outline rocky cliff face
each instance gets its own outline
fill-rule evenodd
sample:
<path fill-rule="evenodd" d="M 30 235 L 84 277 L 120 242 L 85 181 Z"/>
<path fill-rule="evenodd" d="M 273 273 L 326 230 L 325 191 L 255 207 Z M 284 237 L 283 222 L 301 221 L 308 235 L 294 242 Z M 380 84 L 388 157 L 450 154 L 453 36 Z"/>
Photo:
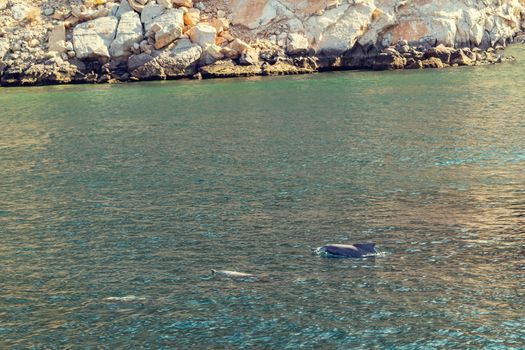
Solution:
<path fill-rule="evenodd" d="M 266 37 L 281 45 L 286 45 L 287 33 L 300 33 L 306 37 L 310 46 L 317 50 L 328 50 L 343 51 L 351 49 L 357 43 L 363 46 L 369 45 L 388 46 L 403 40 L 415 45 L 426 43 L 434 46 L 440 44 L 459 47 L 480 47 L 485 48 L 499 44 L 503 45 L 521 29 L 525 12 L 525 0 L 520 0 L 226 0 L 225 7 L 230 11 L 232 23 L 236 26 L 245 28 L 250 37 Z"/>
<path fill-rule="evenodd" d="M 189 77 L 215 77 L 263 74 L 293 74 L 314 72 L 319 69 L 354 68 L 390 69 L 452 66 L 500 62 L 502 57 L 493 48 L 501 49 L 521 31 L 525 22 L 525 0 L 260 0 L 204 0 L 195 4 L 190 0 L 0 0 L 0 82 L 4 85 L 86 82 L 98 82 Z"/>

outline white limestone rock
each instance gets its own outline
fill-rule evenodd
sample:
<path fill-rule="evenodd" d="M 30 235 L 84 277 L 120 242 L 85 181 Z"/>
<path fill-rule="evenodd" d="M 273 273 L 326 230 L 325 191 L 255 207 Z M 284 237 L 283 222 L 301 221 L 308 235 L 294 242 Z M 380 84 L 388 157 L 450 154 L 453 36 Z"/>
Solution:
<path fill-rule="evenodd" d="M 49 51 L 54 51 L 60 53 L 64 53 L 67 51 L 66 44 L 66 33 L 65 28 L 63 23 L 58 23 L 60 24 L 55 25 L 49 34 L 48 39 L 48 43 Z"/>
<path fill-rule="evenodd" d="M 7 38 L 1 37 L 0 38 L 0 61 L 2 61 L 5 57 L 10 48 L 9 40 Z"/>
<path fill-rule="evenodd" d="M 122 15 L 117 30 L 116 36 L 110 47 L 109 52 L 112 57 L 123 57 L 131 55 L 131 50 L 134 44 L 137 44 L 141 42 L 143 38 L 143 30 L 139 15 L 134 12 L 127 12 Z"/>
<path fill-rule="evenodd" d="M 161 14 L 148 20 L 145 24 L 146 32 L 151 30 L 155 32 L 155 48 L 160 49 L 168 45 L 181 36 L 184 26 L 183 14 L 185 13 L 180 9 L 171 8 L 163 11 Z"/>
<path fill-rule="evenodd" d="M 308 39 L 302 35 L 296 33 L 292 33 L 288 35 L 288 39 L 286 49 L 287 54 L 292 55 L 297 55 L 304 54 L 308 51 L 309 45 Z"/>
<path fill-rule="evenodd" d="M 133 10 L 129 4 L 128 0 L 122 0 L 115 15 L 116 17 L 120 19 L 123 14 L 128 12 L 132 12 Z"/>
<path fill-rule="evenodd" d="M 203 23 L 199 23 L 198 25 L 190 29 L 187 34 L 188 34 L 192 42 L 198 44 L 203 48 L 207 45 L 215 44 L 216 37 L 217 33 L 215 28 L 209 25 Z"/>
<path fill-rule="evenodd" d="M 109 47 L 115 38 L 118 21 L 117 17 L 110 16 L 102 17 L 86 22 L 80 24 L 75 27 L 73 31 L 73 43 L 77 59 L 104 57 L 110 58 Z"/>

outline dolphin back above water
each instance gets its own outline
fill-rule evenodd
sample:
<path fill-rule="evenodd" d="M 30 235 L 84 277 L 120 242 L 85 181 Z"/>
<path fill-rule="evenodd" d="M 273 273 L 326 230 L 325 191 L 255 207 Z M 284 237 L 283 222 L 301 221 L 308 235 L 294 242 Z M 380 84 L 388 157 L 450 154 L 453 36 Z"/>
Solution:
<path fill-rule="evenodd" d="M 378 253 L 375 247 L 375 243 L 359 243 L 350 245 L 340 244 L 332 244 L 319 247 L 315 251 L 316 254 L 327 257 L 339 257 L 362 258 L 376 256 Z"/>
<path fill-rule="evenodd" d="M 246 278 L 251 279 L 256 278 L 258 277 L 252 274 L 234 271 L 224 270 L 216 270 L 212 269 L 211 271 L 213 275 L 220 276 L 218 277 L 235 278 Z"/>

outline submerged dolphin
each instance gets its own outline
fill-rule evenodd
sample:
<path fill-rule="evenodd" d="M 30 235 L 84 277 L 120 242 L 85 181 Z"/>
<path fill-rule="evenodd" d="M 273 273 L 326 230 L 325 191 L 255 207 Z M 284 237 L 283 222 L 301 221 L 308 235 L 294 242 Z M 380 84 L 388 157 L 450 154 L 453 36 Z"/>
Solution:
<path fill-rule="evenodd" d="M 362 258 L 374 256 L 378 253 L 375 248 L 375 243 L 359 243 L 357 244 L 348 245 L 342 244 L 333 244 L 322 246 L 316 249 L 315 252 L 320 255 L 328 257 L 341 257 Z"/>
<path fill-rule="evenodd" d="M 216 270 L 212 269 L 211 271 L 213 275 L 219 276 L 220 277 L 235 278 L 254 279 L 258 278 L 257 276 L 252 274 L 234 271 L 224 270 Z"/>

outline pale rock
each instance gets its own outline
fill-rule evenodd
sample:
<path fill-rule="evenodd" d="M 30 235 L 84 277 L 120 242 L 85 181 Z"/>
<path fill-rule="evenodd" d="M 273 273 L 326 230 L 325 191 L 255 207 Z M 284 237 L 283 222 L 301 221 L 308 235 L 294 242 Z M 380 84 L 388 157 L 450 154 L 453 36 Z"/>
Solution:
<path fill-rule="evenodd" d="M 162 6 L 166 9 L 172 8 L 173 6 L 172 2 L 170 1 L 172 0 L 157 0 L 157 3 Z"/>
<path fill-rule="evenodd" d="M 26 18 L 30 8 L 24 4 L 20 3 L 14 4 L 11 8 L 12 15 L 15 20 L 20 21 L 24 20 Z"/>
<path fill-rule="evenodd" d="M 286 48 L 286 52 L 290 55 L 299 55 L 304 54 L 308 51 L 309 45 L 308 39 L 302 35 L 295 33 L 291 33 L 288 35 L 288 39 Z"/>
<path fill-rule="evenodd" d="M 116 17 L 109 16 L 99 18 L 86 22 L 80 24 L 75 27 L 73 31 L 73 43 L 76 55 L 79 59 L 103 57 L 109 58 L 110 56 L 108 49 L 115 37 L 118 21 Z"/>
<path fill-rule="evenodd" d="M 146 28 L 146 32 L 147 31 L 149 30 L 148 26 L 152 21 L 155 17 L 157 17 L 161 15 L 165 12 L 166 9 L 162 6 L 154 3 L 150 3 L 144 7 L 141 13 L 141 22 L 145 24 Z"/>
<path fill-rule="evenodd" d="M 214 44 L 210 44 L 212 45 L 206 45 L 203 49 L 202 55 L 200 61 L 201 65 L 207 65 L 215 63 L 215 62 L 224 58 L 224 55 L 222 51 L 222 47 L 219 46 Z"/>
<path fill-rule="evenodd" d="M 194 26 L 198 24 L 200 20 L 200 10 L 199 10 L 195 8 L 189 8 L 188 11 L 184 13 L 184 24 L 188 26 Z"/>
<path fill-rule="evenodd" d="M 128 0 L 128 2 L 131 8 L 135 11 L 141 13 L 145 7 L 151 1 L 149 0 Z M 154 2 L 153 0 L 152 2 Z"/>
<path fill-rule="evenodd" d="M 216 29 L 209 25 L 200 23 L 198 25 L 190 29 L 187 33 L 190 37 L 191 41 L 203 47 L 207 45 L 215 44 L 216 34 L 217 34 Z"/>
<path fill-rule="evenodd" d="M 43 12 L 45 16 L 49 16 L 48 17 L 53 15 L 55 11 L 53 7 L 45 7 Z"/>
<path fill-rule="evenodd" d="M 120 4 L 116 13 L 115 16 L 120 19 L 123 14 L 128 12 L 132 12 L 133 10 L 131 6 L 129 4 L 128 0 L 121 0 Z"/>
<path fill-rule="evenodd" d="M 197 3 L 196 3 L 194 7 L 200 10 L 201 11 L 202 11 L 206 10 L 206 6 L 203 4 L 205 3 L 199 2 Z"/>
<path fill-rule="evenodd" d="M 48 39 L 48 43 L 49 51 L 53 51 L 57 52 L 62 53 L 67 51 L 65 43 L 66 39 L 66 33 L 65 28 L 63 23 L 60 23 L 53 27 L 53 28 L 49 34 Z"/>
<path fill-rule="evenodd" d="M 155 48 L 159 49 L 171 43 L 182 35 L 184 25 L 183 14 L 183 10 L 172 8 L 166 10 L 159 16 L 153 18 L 148 22 L 146 23 L 145 27 L 147 31 L 151 30 L 152 26 L 156 25 L 155 38 Z"/>
<path fill-rule="evenodd" d="M 269 37 L 268 33 L 275 35 L 278 43 L 282 46 L 286 45 L 281 35 L 283 23 L 287 27 L 289 32 L 303 34 L 309 40 L 309 48 L 342 53 L 352 48 L 358 43 L 363 46 L 370 45 L 380 45 L 387 46 L 404 39 L 411 43 L 416 43 L 423 38 L 427 44 L 451 46 L 478 45 L 484 48 L 498 44 L 502 44 L 521 30 L 525 16 L 525 2 L 518 0 L 440 0 L 409 1 L 391 0 L 331 0 L 327 1 L 275 0 L 231 0 L 230 5 L 232 24 L 243 29 L 247 37 L 254 39 L 263 35 Z"/>
<path fill-rule="evenodd" d="M 4 37 L 0 37 L 0 61 L 3 61 L 10 48 L 9 40 L 8 39 Z"/>
<path fill-rule="evenodd" d="M 245 42 L 238 38 L 236 38 L 228 45 L 229 47 L 239 53 L 243 53 L 251 49 L 251 46 Z"/>
<path fill-rule="evenodd" d="M 3 10 L 5 10 L 7 8 L 8 4 L 8 0 L 0 0 L 0 11 Z"/>
<path fill-rule="evenodd" d="M 193 3 L 192 0 L 172 0 L 172 4 L 178 7 L 182 7 L 191 8 L 193 7 Z"/>
<path fill-rule="evenodd" d="M 217 34 L 219 34 L 223 32 L 224 30 L 228 30 L 229 28 L 229 22 L 227 19 L 223 18 L 214 18 L 208 22 L 208 24 L 216 29 Z"/>
<path fill-rule="evenodd" d="M 112 57 L 123 57 L 131 55 L 131 49 L 134 44 L 138 44 L 143 38 L 143 31 L 141 22 L 138 14 L 134 12 L 124 12 L 121 16 L 118 26 L 115 39 L 111 44 L 109 51 Z"/>

